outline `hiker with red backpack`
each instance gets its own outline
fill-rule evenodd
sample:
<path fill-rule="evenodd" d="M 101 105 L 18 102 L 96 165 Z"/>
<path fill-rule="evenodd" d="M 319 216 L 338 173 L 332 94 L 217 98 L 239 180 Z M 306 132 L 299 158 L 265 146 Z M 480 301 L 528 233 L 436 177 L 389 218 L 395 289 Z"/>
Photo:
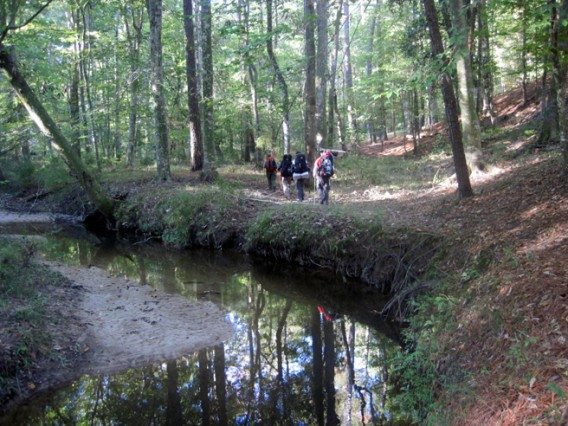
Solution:
<path fill-rule="evenodd" d="M 330 150 L 326 150 L 321 153 L 319 158 L 315 161 L 313 175 L 316 181 L 316 186 L 320 201 L 320 204 L 329 204 L 330 179 L 334 174 L 333 154 Z"/>
<path fill-rule="evenodd" d="M 268 189 L 274 191 L 276 188 L 275 181 L 276 183 L 277 165 L 276 161 L 271 152 L 265 157 L 264 167 L 266 171 L 266 174 L 268 182 Z"/>

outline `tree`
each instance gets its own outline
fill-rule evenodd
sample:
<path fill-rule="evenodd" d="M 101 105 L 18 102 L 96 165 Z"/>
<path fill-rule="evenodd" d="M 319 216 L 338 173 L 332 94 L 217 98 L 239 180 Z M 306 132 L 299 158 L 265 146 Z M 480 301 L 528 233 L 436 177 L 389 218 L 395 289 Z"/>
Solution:
<path fill-rule="evenodd" d="M 128 80 L 130 97 L 128 127 L 128 139 L 126 151 L 126 162 L 128 167 L 134 166 L 136 143 L 139 137 L 138 111 L 139 107 L 139 98 L 141 74 L 140 67 L 140 51 L 142 42 L 143 20 L 143 7 L 134 3 L 125 6 L 121 6 L 121 11 L 125 25 L 130 67 L 130 74 Z"/>
<path fill-rule="evenodd" d="M 82 161 L 73 145 L 69 142 L 27 83 L 23 75 L 18 68 L 14 54 L 0 43 L 0 66 L 6 74 L 11 85 L 37 127 L 58 146 L 72 175 L 77 179 L 99 211 L 112 221 L 114 216 L 115 201 L 108 195 Z"/>
<path fill-rule="evenodd" d="M 357 133 L 357 123 L 355 111 L 353 88 L 353 76 L 351 54 L 350 23 L 350 14 L 349 1 L 343 1 L 343 52 L 344 56 L 343 60 L 345 89 L 346 93 L 347 107 L 347 120 L 349 131 L 349 138 L 357 143 L 358 136 Z"/>
<path fill-rule="evenodd" d="M 158 180 L 166 181 L 171 179 L 170 165 L 169 160 L 169 138 L 163 73 L 162 52 L 162 0 L 148 0 L 147 5 L 150 24 L 150 48 L 151 70 L 151 90 L 153 99 L 154 115 L 156 131 L 155 141 L 157 172 Z"/>
<path fill-rule="evenodd" d="M 188 104 L 189 112 L 188 121 L 190 141 L 190 153 L 191 169 L 194 171 L 202 170 L 204 159 L 203 145 L 199 107 L 199 94 L 197 86 L 197 76 L 195 48 L 194 26 L 193 21 L 194 16 L 193 11 L 192 0 L 184 0 L 183 4 L 184 8 L 184 27 L 186 38 L 186 72 L 188 91 Z"/>
<path fill-rule="evenodd" d="M 318 149 L 322 143 L 327 143 L 326 138 L 327 134 L 326 121 L 326 100 L 327 90 L 328 68 L 328 4 L 327 0 L 316 0 L 317 28 L 317 43 L 316 66 L 316 141 Z"/>
<path fill-rule="evenodd" d="M 304 93 L 305 99 L 304 128 L 305 145 L 309 164 L 313 164 L 316 158 L 316 93 L 315 80 L 316 62 L 315 41 L 314 37 L 316 17 L 314 7 L 313 0 L 304 0 L 304 18 L 305 40 L 305 50 L 306 72 Z"/>
<path fill-rule="evenodd" d="M 462 0 L 449 0 L 452 22 L 452 38 L 456 57 L 455 61 L 456 63 L 458 86 L 458 96 L 460 108 L 461 125 L 464 145 L 471 148 L 481 149 L 481 132 L 476 110 L 473 84 L 473 80 L 471 62 L 471 54 L 468 42 L 468 28 L 464 14 L 464 8 Z"/>
<path fill-rule="evenodd" d="M 451 145 L 458 186 L 458 192 L 460 199 L 474 195 L 471 186 L 464 151 L 455 95 L 452 83 L 447 71 L 444 66 L 440 72 L 441 89 L 443 94 L 446 118 Z M 442 60 L 447 67 L 447 59 L 443 59 L 444 51 L 435 5 L 433 0 L 422 0 L 428 25 L 431 43 L 432 55 L 436 61 Z"/>
<path fill-rule="evenodd" d="M 213 96 L 213 84 L 214 80 L 213 69 L 212 30 L 211 0 L 201 0 L 201 29 L 203 36 L 203 103 L 203 138 L 205 142 L 206 154 L 211 159 L 220 156 L 221 152 L 214 138 Z"/>
<path fill-rule="evenodd" d="M 281 90 L 282 98 L 282 123 L 283 143 L 284 153 L 290 153 L 290 106 L 288 90 L 288 86 L 280 69 L 273 49 L 273 23 L 272 0 L 266 0 L 267 13 L 266 17 L 267 23 L 267 36 L 266 43 L 267 53 Z"/>

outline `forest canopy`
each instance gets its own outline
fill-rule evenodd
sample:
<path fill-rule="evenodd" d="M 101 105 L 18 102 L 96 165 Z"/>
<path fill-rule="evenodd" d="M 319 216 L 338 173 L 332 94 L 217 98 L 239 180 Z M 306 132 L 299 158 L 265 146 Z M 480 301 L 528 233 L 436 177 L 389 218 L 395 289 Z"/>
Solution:
<path fill-rule="evenodd" d="M 158 179 L 170 179 L 170 164 L 189 164 L 193 170 L 201 170 L 206 163 L 258 161 L 268 150 L 279 154 L 304 150 L 312 162 L 319 147 L 349 149 L 357 145 L 380 142 L 400 132 L 411 136 L 417 152 L 422 129 L 446 118 L 461 196 L 471 195 L 463 151 L 481 150 L 480 129 L 494 124 L 493 95 L 521 84 L 525 103 L 538 96 L 542 111 L 542 127 L 535 145 L 566 144 L 567 1 L 496 0 L 392 1 L 383 0 L 335 1 L 232 0 L 138 1 L 46 1 L 0 1 L 0 47 L 13 59 L 0 61 L 6 72 L 0 79 L 0 171 L 4 180 L 15 173 L 15 168 L 54 166 L 53 145 L 60 146 L 53 134 L 42 135 L 31 126 L 29 117 L 14 90 L 7 62 L 14 61 L 20 74 L 86 169 L 123 165 L 157 166 Z M 64 159 L 76 177 L 82 173 L 68 156 Z"/>

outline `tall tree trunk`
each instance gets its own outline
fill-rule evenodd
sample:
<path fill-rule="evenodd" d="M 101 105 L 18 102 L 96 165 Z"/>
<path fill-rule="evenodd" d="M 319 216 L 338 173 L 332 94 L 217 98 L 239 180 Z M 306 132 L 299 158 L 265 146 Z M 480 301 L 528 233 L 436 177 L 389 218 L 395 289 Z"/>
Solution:
<path fill-rule="evenodd" d="M 350 43 L 351 45 L 350 34 L 350 14 L 349 1 L 343 1 L 343 52 L 344 56 L 343 60 L 345 89 L 347 105 L 347 121 L 350 141 L 358 143 L 357 124 L 355 111 L 353 87 L 353 76 Z"/>
<path fill-rule="evenodd" d="M 556 83 L 557 89 L 558 119 L 558 131 L 560 144 L 563 150 L 564 164 L 564 173 L 568 176 L 568 110 L 567 106 L 568 94 L 568 30 L 565 25 L 568 20 L 568 0 L 561 0 L 557 13 L 557 17 L 553 23 L 553 32 L 557 41 L 556 46 L 558 60 L 553 65 L 553 77 Z"/>
<path fill-rule="evenodd" d="M 521 14 L 521 57 L 522 79 L 522 86 L 523 102 L 525 105 L 528 104 L 528 92 L 527 85 L 528 87 L 527 66 L 527 54 L 528 56 L 527 47 L 527 35 L 528 17 L 528 13 L 526 4 L 526 0 L 520 0 Z"/>
<path fill-rule="evenodd" d="M 468 28 L 464 15 L 463 0 L 449 0 L 452 23 L 452 33 L 456 55 L 456 64 L 458 85 L 459 89 L 458 94 L 461 116 L 461 123 L 463 139 L 463 144 L 469 148 L 481 149 L 481 135 L 479 122 L 475 105 L 475 101 L 472 71 L 469 46 L 467 42 L 468 38 Z"/>
<path fill-rule="evenodd" d="M 73 146 L 66 138 L 28 85 L 24 77 L 19 70 L 13 53 L 0 45 L 0 66 L 5 72 L 11 85 L 26 108 L 31 118 L 41 131 L 59 147 L 71 173 L 78 181 L 87 193 L 90 199 L 99 211 L 112 221 L 115 207 L 115 203 L 101 186 L 82 161 Z"/>
<path fill-rule="evenodd" d="M 91 15 L 90 13 L 91 5 L 88 1 L 81 10 L 82 16 L 82 35 L 81 64 L 80 69 L 83 81 L 85 101 L 85 117 L 88 133 L 89 145 L 94 148 L 97 167 L 100 171 L 101 166 L 99 150 L 99 141 L 95 130 L 94 117 L 94 103 L 91 91 L 90 77 L 91 71 L 91 63 L 92 59 L 91 54 L 92 43 L 91 28 Z"/>
<path fill-rule="evenodd" d="M 468 197 L 473 195 L 462 140 L 461 129 L 459 123 L 456 100 L 453 86 L 447 71 L 441 70 L 441 87 L 443 95 L 449 136 L 452 148 L 453 157 L 458 186 L 458 193 L 460 198 Z M 433 0 L 422 0 L 429 29 L 429 33 L 431 42 L 432 54 L 435 58 L 443 59 L 444 51 L 435 5 Z M 447 59 L 444 60 L 447 66 Z"/>
<path fill-rule="evenodd" d="M 338 109 L 336 83 L 338 55 L 339 51 L 339 35 L 343 5 L 343 0 L 339 0 L 339 2 L 334 23 L 334 45 L 331 62 L 330 72 L 329 107 L 328 130 L 328 137 L 330 141 L 329 146 L 333 146 L 335 138 L 335 129 L 337 132 L 337 138 L 340 142 L 343 150 L 345 148 L 345 144 L 342 119 Z"/>
<path fill-rule="evenodd" d="M 375 32 L 377 24 L 377 15 L 378 11 L 373 9 L 372 16 L 368 33 L 369 41 L 366 54 L 366 77 L 370 83 L 373 73 L 373 69 L 374 45 Z M 372 116 L 368 116 L 366 124 L 368 143 L 375 143 L 375 134 L 374 121 Z"/>
<path fill-rule="evenodd" d="M 68 91 L 69 95 L 68 101 L 72 134 L 72 138 L 71 142 L 78 155 L 81 156 L 81 116 L 79 98 L 79 87 L 80 83 L 79 64 L 78 43 L 77 40 L 74 44 L 74 55 L 72 69 L 72 76 Z M 68 27 L 70 31 L 74 31 L 76 27 L 76 11 L 72 11 L 68 15 Z"/>
<path fill-rule="evenodd" d="M 280 69 L 273 49 L 273 26 L 272 22 L 273 18 L 273 4 L 272 0 L 266 0 L 267 14 L 267 29 L 268 35 L 266 43 L 267 51 L 268 56 L 278 82 L 282 95 L 282 112 L 283 116 L 282 121 L 283 145 L 284 153 L 290 153 L 290 107 L 288 90 L 288 86 Z"/>
<path fill-rule="evenodd" d="M 184 0 L 183 4 L 184 12 L 184 27 L 186 38 L 186 70 L 188 90 L 188 106 L 189 114 L 188 121 L 190 141 L 190 157 L 192 171 L 198 171 L 203 169 L 204 156 L 199 107 L 199 93 L 197 85 L 197 71 L 196 64 L 194 27 L 193 18 L 194 20 L 192 0 Z"/>
<path fill-rule="evenodd" d="M 114 78 L 115 82 L 114 95 L 114 130 L 113 134 L 114 146 L 114 157 L 119 160 L 122 154 L 121 139 L 120 126 L 121 96 L 118 96 L 120 89 L 119 72 L 120 68 L 119 61 L 118 45 L 119 40 L 118 21 L 117 23 L 115 32 L 114 61 Z"/>
<path fill-rule="evenodd" d="M 328 78 L 328 9 L 329 5 L 327 0 L 316 0 L 317 26 L 317 46 L 316 69 L 316 143 L 318 148 L 323 144 L 327 144 L 326 111 L 327 80 Z"/>
<path fill-rule="evenodd" d="M 558 37 L 558 29 L 556 23 L 558 15 L 556 0 L 547 0 L 551 11 L 549 37 L 548 56 L 553 72 L 553 77 L 548 84 L 547 78 L 543 76 L 543 82 L 545 89 L 545 100 L 542 107 L 542 122 L 539 136 L 535 144 L 539 148 L 559 141 L 559 129 L 558 125 L 560 121 L 559 112 L 557 78 L 555 78 L 555 71 L 560 69 L 560 63 Z"/>
<path fill-rule="evenodd" d="M 238 21 L 244 30 L 241 47 L 243 52 L 241 63 L 242 74 L 247 76 L 246 80 L 248 81 L 251 97 L 251 104 L 244 109 L 241 114 L 243 141 L 244 148 L 243 150 L 243 157 L 244 161 L 249 162 L 258 158 L 256 146 L 256 136 L 260 131 L 260 123 L 258 107 L 257 85 L 258 83 L 257 72 L 250 54 L 249 29 L 249 3 L 244 0 L 238 0 L 238 7 L 237 9 Z M 251 112 L 252 114 L 252 123 L 251 120 Z"/>
<path fill-rule="evenodd" d="M 212 161 L 216 156 L 215 144 L 219 145 L 214 138 L 213 100 L 213 84 L 214 80 L 213 69 L 212 38 L 212 23 L 211 0 L 201 0 L 201 31 L 203 35 L 203 120 L 203 124 L 206 156 Z"/>
<path fill-rule="evenodd" d="M 140 7 L 130 6 L 121 8 L 125 25 L 129 51 L 130 73 L 128 80 L 130 97 L 129 112 L 129 119 L 128 140 L 126 154 L 126 163 L 129 168 L 134 166 L 136 143 L 139 137 L 138 118 L 140 83 L 141 76 L 140 73 L 140 49 L 142 41 L 143 17 L 143 9 Z"/>
<path fill-rule="evenodd" d="M 492 126 L 495 122 L 496 116 L 493 104 L 493 88 L 492 65 L 492 59 L 491 55 L 487 12 L 486 7 L 485 0 L 480 0 L 478 7 L 479 8 L 478 15 L 479 49 L 479 84 L 482 100 L 482 116 L 490 120 Z"/>
<path fill-rule="evenodd" d="M 166 181 L 171 179 L 169 156 L 169 137 L 167 121 L 167 115 L 163 79 L 162 48 L 162 42 L 161 38 L 162 30 L 162 0 L 148 0 L 147 4 L 150 23 L 150 48 L 151 70 L 151 88 L 154 105 L 154 113 L 156 132 L 155 142 L 156 152 L 157 176 L 159 180 Z"/>
<path fill-rule="evenodd" d="M 315 161 L 317 152 L 316 147 L 316 91 L 315 82 L 316 60 L 315 35 L 315 26 L 316 18 L 313 0 L 304 0 L 304 17 L 306 74 L 304 94 L 305 98 L 304 128 L 305 134 L 305 143 L 307 154 L 308 163 L 312 165 Z"/>

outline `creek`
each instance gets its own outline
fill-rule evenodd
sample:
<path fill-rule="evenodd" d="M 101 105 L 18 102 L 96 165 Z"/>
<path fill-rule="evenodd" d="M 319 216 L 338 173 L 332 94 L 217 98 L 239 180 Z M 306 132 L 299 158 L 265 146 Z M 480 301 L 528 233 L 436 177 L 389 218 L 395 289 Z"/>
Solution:
<path fill-rule="evenodd" d="M 14 409 L 7 417 L 14 424 L 244 424 L 409 424 L 403 413 L 398 412 L 391 400 L 396 387 L 391 381 L 388 359 L 400 351 L 400 330 L 379 316 L 378 311 L 385 301 L 379 294 L 362 290 L 360 284 L 342 281 L 328 271 L 277 265 L 234 252 L 216 252 L 204 250 L 173 251 L 156 244 L 103 244 L 79 227 L 54 227 L 30 225 L 2 229 L 2 233 L 41 234 L 41 251 L 46 258 L 84 267 L 95 265 L 113 275 L 126 277 L 169 293 L 177 293 L 193 300 L 209 300 L 220 306 L 234 329 L 234 335 L 222 344 L 179 358 L 111 375 L 85 375 Z"/>

